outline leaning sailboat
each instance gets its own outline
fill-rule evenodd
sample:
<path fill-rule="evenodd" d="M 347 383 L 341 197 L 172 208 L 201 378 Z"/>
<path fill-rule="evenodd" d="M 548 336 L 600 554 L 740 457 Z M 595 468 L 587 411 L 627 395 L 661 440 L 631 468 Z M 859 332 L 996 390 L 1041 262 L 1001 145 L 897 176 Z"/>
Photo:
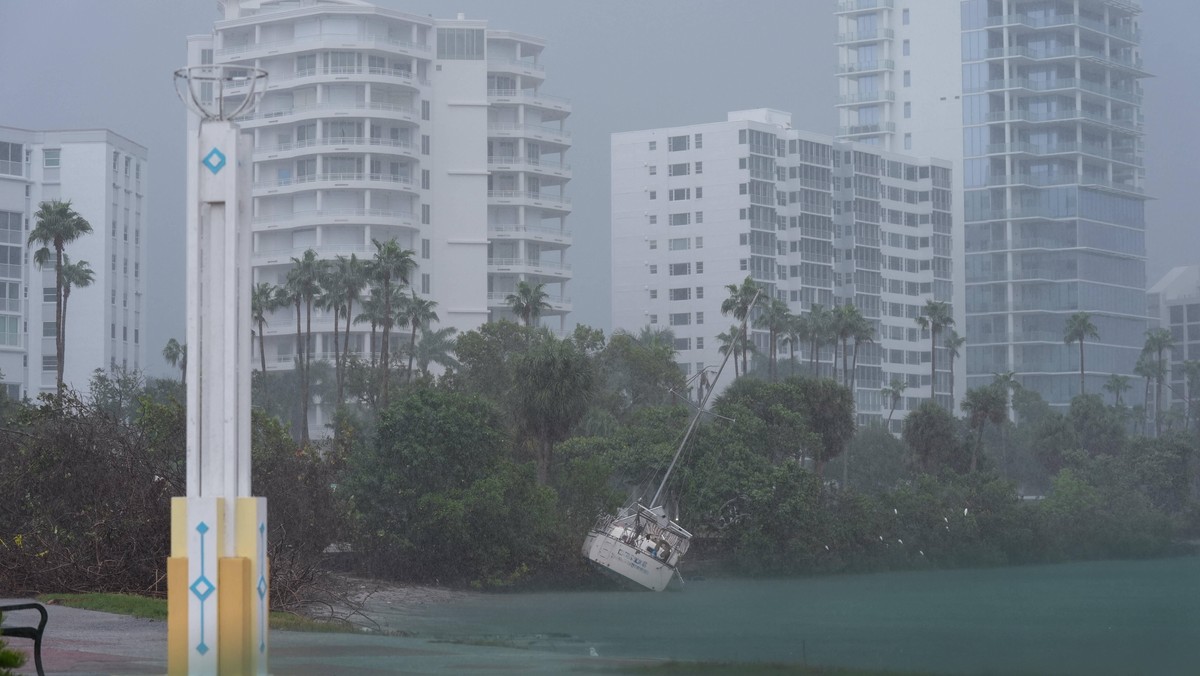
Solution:
<path fill-rule="evenodd" d="M 688 427 L 649 505 L 637 500 L 625 506 L 615 514 L 601 514 L 586 536 L 582 548 L 582 555 L 600 569 L 653 591 L 664 591 L 678 575 L 678 565 L 690 546 L 692 534 L 667 516 L 664 492 L 676 464 L 691 438 L 718 380 L 734 350 L 730 349 L 726 354 L 710 386 L 690 419 Z M 747 310 L 748 315 L 761 291 L 754 298 Z M 734 344 L 741 337 L 735 335 Z"/>

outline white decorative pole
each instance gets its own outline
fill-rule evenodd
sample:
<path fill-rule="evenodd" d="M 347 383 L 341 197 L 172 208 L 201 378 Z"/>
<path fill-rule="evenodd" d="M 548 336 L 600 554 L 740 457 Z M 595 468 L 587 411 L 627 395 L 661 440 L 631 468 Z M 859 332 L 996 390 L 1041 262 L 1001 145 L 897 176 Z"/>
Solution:
<path fill-rule="evenodd" d="M 168 560 L 168 673 L 173 674 L 267 674 L 269 577 L 266 553 L 267 516 L 266 499 L 251 497 L 250 396 L 251 309 L 250 222 L 253 142 L 249 134 L 242 134 L 232 118 L 253 107 L 256 90 L 261 92 L 267 73 L 250 67 L 202 66 L 176 70 L 176 89 L 181 99 L 200 118 L 197 133 L 188 139 L 187 230 L 187 496 L 172 500 L 171 556 Z"/>

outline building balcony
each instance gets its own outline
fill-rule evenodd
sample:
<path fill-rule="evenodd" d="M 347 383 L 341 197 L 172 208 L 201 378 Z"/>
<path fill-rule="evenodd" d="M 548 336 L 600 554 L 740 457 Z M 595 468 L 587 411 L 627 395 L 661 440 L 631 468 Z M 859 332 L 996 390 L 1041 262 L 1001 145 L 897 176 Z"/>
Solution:
<path fill-rule="evenodd" d="M 354 253 L 360 259 L 368 259 L 375 255 L 376 250 L 373 245 L 314 245 L 299 247 L 292 247 L 254 251 L 252 255 L 252 265 L 256 267 L 267 265 L 292 265 L 292 259 L 302 257 L 305 251 L 311 249 L 317 252 L 319 259 L 330 259 L 336 256 L 349 256 Z"/>
<path fill-rule="evenodd" d="M 835 36 L 835 45 L 846 45 L 856 43 L 874 42 L 893 39 L 894 35 L 894 30 L 889 28 L 884 28 L 875 30 L 856 32 L 840 33 Z"/>
<path fill-rule="evenodd" d="M 418 124 L 416 110 L 409 105 L 377 102 L 359 102 L 357 103 L 321 103 L 302 106 L 296 106 L 284 110 L 255 112 L 241 116 L 236 120 L 245 128 L 261 127 L 308 118 L 335 117 L 343 118 L 358 117 L 384 118 Z"/>
<path fill-rule="evenodd" d="M 488 168 L 493 171 L 509 171 L 514 172 L 521 171 L 568 180 L 572 177 L 572 172 L 570 165 L 555 161 L 547 161 L 533 158 L 514 156 L 488 156 Z"/>
<path fill-rule="evenodd" d="M 852 75 L 881 72 L 894 69 L 894 61 L 890 59 L 883 59 L 881 60 L 846 63 L 840 63 L 837 67 L 837 73 L 841 75 Z"/>
<path fill-rule="evenodd" d="M 559 113 L 564 117 L 571 113 L 572 108 L 569 98 L 546 95 L 530 90 L 502 89 L 489 89 L 487 93 L 490 104 L 521 104 Z"/>
<path fill-rule="evenodd" d="M 986 24 L 991 27 L 1007 26 L 1039 29 L 1077 26 L 1085 30 L 1132 44 L 1140 43 L 1141 38 L 1141 30 L 1132 27 L 1119 25 L 1111 25 L 1091 18 L 1072 14 L 1049 17 L 1038 17 L 1022 14 L 989 17 Z"/>
<path fill-rule="evenodd" d="M 987 114 L 986 121 L 991 122 L 1021 122 L 1038 123 L 1080 121 L 1097 123 L 1112 128 L 1138 134 L 1142 133 L 1144 127 L 1140 121 L 1119 119 L 1096 113 L 1074 109 L 1056 111 L 1039 111 L 1021 110 L 995 111 Z"/>
<path fill-rule="evenodd" d="M 488 224 L 488 238 L 492 240 L 499 240 L 512 241 L 521 240 L 536 241 L 541 243 L 565 247 L 570 246 L 572 242 L 572 234 L 570 230 L 535 225 L 519 224 Z"/>
<path fill-rule="evenodd" d="M 319 35 L 305 36 L 282 40 L 224 46 L 214 51 L 215 61 L 222 62 L 245 60 L 279 54 L 317 49 L 339 49 L 354 50 L 377 49 L 392 53 L 403 53 L 429 59 L 430 45 L 383 36 L 360 33 L 356 34 L 325 33 Z"/>
<path fill-rule="evenodd" d="M 408 141 L 363 137 L 337 137 L 333 138 L 322 138 L 258 147 L 254 148 L 254 160 L 258 161 L 282 159 L 322 152 L 360 152 L 375 155 L 395 155 L 415 159 L 419 156 L 416 147 Z"/>
<path fill-rule="evenodd" d="M 570 265 L 566 263 L 541 261 L 537 259 L 505 258 L 489 258 L 487 264 L 489 274 L 524 274 L 545 277 L 557 280 L 571 279 L 572 274 Z"/>
<path fill-rule="evenodd" d="M 265 88 L 256 88 L 256 93 L 267 92 L 320 83 L 336 83 L 348 81 L 359 82 L 372 82 L 403 85 L 415 90 L 421 86 L 429 86 L 429 81 L 415 76 L 411 71 L 399 69 L 370 67 L 339 66 L 314 68 L 298 70 L 293 74 L 269 75 Z M 244 95 L 249 89 L 249 80 L 223 88 L 226 96 Z"/>
<path fill-rule="evenodd" d="M 860 12 L 868 12 L 880 9 L 892 9 L 894 6 L 894 0 L 839 0 L 836 6 L 835 14 L 848 14 Z"/>
<path fill-rule="evenodd" d="M 542 312 L 545 314 L 555 314 L 568 313 L 572 311 L 572 303 L 571 298 L 565 296 L 549 295 L 544 299 L 550 306 L 550 310 Z M 488 308 L 509 308 L 510 306 L 507 299 L 511 292 L 488 292 Z"/>
<path fill-rule="evenodd" d="M 879 122 L 881 123 L 864 124 L 839 127 L 839 136 L 862 136 L 875 135 L 887 133 L 894 133 L 895 129 L 895 123 L 891 122 Z"/>
<path fill-rule="evenodd" d="M 488 205 L 503 205 L 524 206 L 565 213 L 569 213 L 571 209 L 571 201 L 565 197 L 534 192 L 510 190 L 488 190 Z"/>
<path fill-rule="evenodd" d="M 1077 185 L 1138 194 L 1144 194 L 1144 188 L 1132 184 L 1109 181 L 1105 179 L 1074 174 L 1058 175 L 1041 175 L 1020 174 L 1016 175 L 1003 175 L 990 177 L 986 184 L 996 187 L 1008 185 L 1042 187 L 1068 185 Z"/>
<path fill-rule="evenodd" d="M 1063 46 L 1052 49 L 1033 49 L 1017 46 L 988 49 L 985 57 L 990 60 L 995 59 L 1012 58 L 1039 61 L 1063 59 L 1086 59 L 1104 67 L 1119 68 L 1139 77 L 1148 76 L 1143 67 L 1143 60 L 1139 57 L 1110 54 L 1075 46 Z"/>
<path fill-rule="evenodd" d="M 386 189 L 397 190 L 416 194 L 417 190 L 408 176 L 389 174 L 361 173 L 322 173 L 288 178 L 258 181 L 253 184 L 256 195 L 267 195 L 317 189 Z"/>
<path fill-rule="evenodd" d="M 571 133 L 560 128 L 542 125 L 493 123 L 488 125 L 488 136 L 499 138 L 516 138 L 520 137 L 529 138 L 544 142 L 566 147 L 570 146 Z"/>
<path fill-rule="evenodd" d="M 1021 89 L 1041 93 L 1053 91 L 1065 91 L 1072 90 L 1077 88 L 1086 92 L 1128 103 L 1138 105 L 1142 103 L 1142 92 L 1114 88 L 1086 80 L 1070 78 L 1062 78 L 1051 81 L 1036 81 L 1019 78 L 987 81 L 982 87 L 974 87 L 966 89 L 969 93 L 1010 89 Z"/>
<path fill-rule="evenodd" d="M 504 58 L 498 58 L 494 57 L 488 59 L 487 64 L 488 71 L 501 73 L 522 75 L 540 80 L 544 78 L 545 68 L 540 64 L 532 61 Z"/>
<path fill-rule="evenodd" d="M 1097 144 L 1059 143 L 1052 146 L 1039 146 L 1028 143 L 1017 142 L 1006 144 L 992 144 L 987 147 L 987 154 L 1017 154 L 1038 157 L 1071 154 L 1081 154 L 1140 167 L 1144 165 L 1142 159 L 1137 153 L 1131 151 L 1113 150 Z"/>
<path fill-rule="evenodd" d="M 877 91 L 853 93 L 840 95 L 837 106 L 846 106 L 887 102 L 893 102 L 895 99 L 895 92 L 891 90 L 877 90 Z"/>
<path fill-rule="evenodd" d="M 322 209 L 296 212 L 285 214 L 255 216 L 252 220 L 253 231 L 265 231 L 324 225 L 346 224 L 417 228 L 414 213 L 403 211 L 372 209 Z"/>

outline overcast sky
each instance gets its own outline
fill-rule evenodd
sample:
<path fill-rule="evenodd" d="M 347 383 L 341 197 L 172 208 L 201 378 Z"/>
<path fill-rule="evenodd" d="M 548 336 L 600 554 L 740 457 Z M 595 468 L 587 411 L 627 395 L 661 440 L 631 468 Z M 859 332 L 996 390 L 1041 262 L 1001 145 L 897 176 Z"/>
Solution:
<path fill-rule="evenodd" d="M 542 57 L 548 74 L 542 91 L 571 98 L 575 109 L 568 121 L 575 142 L 566 159 L 575 169 L 568 191 L 575 208 L 569 220 L 576 241 L 568 256 L 576 274 L 568 292 L 574 299 L 573 320 L 609 329 L 609 133 L 720 120 L 728 110 L 769 107 L 792 112 L 795 127 L 831 134 L 837 126 L 833 0 L 490 0 L 379 0 L 378 5 L 412 13 L 489 19 L 490 26 L 541 36 L 549 43 Z M 0 125 L 28 128 L 109 128 L 150 148 L 148 338 L 151 370 L 166 371 L 153 356 L 168 338 L 183 334 L 184 114 L 172 90 L 171 72 L 185 62 L 184 36 L 209 32 L 216 15 L 216 0 L 0 0 Z M 1200 43 L 1194 36 L 1200 21 L 1200 3 L 1195 0 L 1143 0 L 1143 53 L 1147 69 L 1157 76 L 1145 81 L 1147 191 L 1158 199 L 1148 204 L 1148 285 L 1172 266 L 1200 263 L 1200 246 L 1195 205 L 1200 148 L 1194 122 L 1200 95 Z"/>

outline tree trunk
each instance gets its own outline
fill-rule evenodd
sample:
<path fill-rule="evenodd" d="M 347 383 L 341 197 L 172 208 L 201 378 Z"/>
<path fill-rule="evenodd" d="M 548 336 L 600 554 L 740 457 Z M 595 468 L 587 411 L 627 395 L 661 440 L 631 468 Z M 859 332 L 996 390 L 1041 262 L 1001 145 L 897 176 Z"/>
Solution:
<path fill-rule="evenodd" d="M 62 349 L 63 355 L 65 358 L 65 319 L 69 297 L 70 291 L 69 287 L 65 287 L 63 291 L 62 303 L 61 322 L 59 329 L 62 335 Z M 59 363 L 61 369 L 62 360 L 61 356 Z"/>
<path fill-rule="evenodd" d="M 56 254 L 56 358 L 56 387 L 59 398 L 63 395 L 64 387 L 65 334 L 63 330 L 63 282 L 62 271 L 63 243 L 56 238 L 54 243 Z"/>
<path fill-rule="evenodd" d="M 843 386 L 848 388 L 849 384 L 848 357 L 848 340 L 844 336 L 842 339 L 842 372 Z"/>
<path fill-rule="evenodd" d="M 748 361 L 748 341 L 747 320 L 743 318 L 741 326 L 741 339 L 743 347 L 742 352 L 742 373 L 747 375 L 748 371 L 747 359 Z"/>
<path fill-rule="evenodd" d="M 302 342 L 304 337 L 302 329 L 302 299 L 298 293 L 295 300 L 296 320 L 296 347 L 297 373 L 303 390 L 304 372 L 304 346 Z M 297 417 L 298 424 L 302 427 L 299 431 L 298 438 L 303 442 L 307 437 L 307 407 L 302 400 L 299 405 L 300 411 Z"/>
<path fill-rule="evenodd" d="M 973 447 L 970 468 L 970 473 L 974 474 L 976 472 L 977 464 L 977 458 L 982 442 L 983 426 L 981 423 L 977 438 L 977 444 Z"/>
<path fill-rule="evenodd" d="M 306 327 L 304 351 L 305 355 L 303 370 L 301 400 L 302 414 L 302 443 L 307 444 L 310 440 L 308 428 L 308 411 L 310 402 L 309 381 L 311 361 L 311 321 L 312 301 L 311 297 L 306 299 Z"/>
<path fill-rule="evenodd" d="M 930 400 L 936 402 L 936 342 L 937 332 L 931 329 L 931 369 Z"/>
<path fill-rule="evenodd" d="M 769 378 L 773 383 L 776 379 L 777 362 L 776 362 L 777 334 L 775 330 L 771 330 L 769 336 L 769 349 L 770 353 L 769 366 Z"/>
<path fill-rule="evenodd" d="M 410 351 L 407 369 L 407 382 L 411 383 L 412 381 L 413 371 L 412 371 L 415 352 L 415 343 L 418 324 L 414 323 L 411 333 L 410 344 Z"/>
<path fill-rule="evenodd" d="M 382 344 L 380 348 L 380 367 L 382 371 L 382 406 L 386 410 L 389 399 L 389 374 L 390 360 L 389 337 L 392 320 L 392 313 L 390 287 L 390 280 L 385 278 L 382 286 L 385 298 L 385 315 L 383 319 L 382 336 Z"/>
<path fill-rule="evenodd" d="M 791 366 L 790 364 L 791 376 L 794 377 L 796 371 L 795 348 L 795 341 L 791 340 L 789 343 L 789 351 Z"/>
<path fill-rule="evenodd" d="M 339 341 L 339 326 L 340 310 L 336 305 L 334 306 L 333 329 L 333 341 L 335 364 L 335 389 L 340 389 L 342 377 L 342 362 L 340 354 L 341 348 Z"/>
<path fill-rule="evenodd" d="M 351 294 L 347 294 L 346 327 L 343 339 L 342 357 L 343 361 L 343 370 L 342 379 L 338 382 L 337 402 L 340 407 L 344 400 L 344 383 L 346 374 L 345 372 L 348 365 L 348 347 L 351 325 L 351 320 L 353 315 L 352 310 L 353 299 Z"/>
<path fill-rule="evenodd" d="M 264 393 L 266 390 L 266 367 L 264 338 L 264 321 L 259 321 L 259 345 L 261 369 L 263 381 L 263 385 Z"/>
<path fill-rule="evenodd" d="M 857 372 L 857 363 L 859 348 L 859 342 L 856 338 L 854 346 L 851 363 L 850 388 L 852 395 L 855 393 Z"/>
<path fill-rule="evenodd" d="M 952 351 L 949 355 L 950 394 L 951 402 L 951 413 L 954 413 L 954 396 L 955 388 L 954 365 L 955 358 Z M 1007 415 L 1007 409 L 1006 411 L 1006 417 Z"/>
<path fill-rule="evenodd" d="M 539 451 L 537 459 L 537 480 L 539 484 L 544 486 L 548 484 L 553 451 L 553 444 L 545 440 L 539 441 Z"/>
<path fill-rule="evenodd" d="M 1079 343 L 1080 359 L 1080 393 L 1081 395 L 1085 394 L 1085 378 L 1084 355 L 1084 342 L 1081 336 Z"/>

